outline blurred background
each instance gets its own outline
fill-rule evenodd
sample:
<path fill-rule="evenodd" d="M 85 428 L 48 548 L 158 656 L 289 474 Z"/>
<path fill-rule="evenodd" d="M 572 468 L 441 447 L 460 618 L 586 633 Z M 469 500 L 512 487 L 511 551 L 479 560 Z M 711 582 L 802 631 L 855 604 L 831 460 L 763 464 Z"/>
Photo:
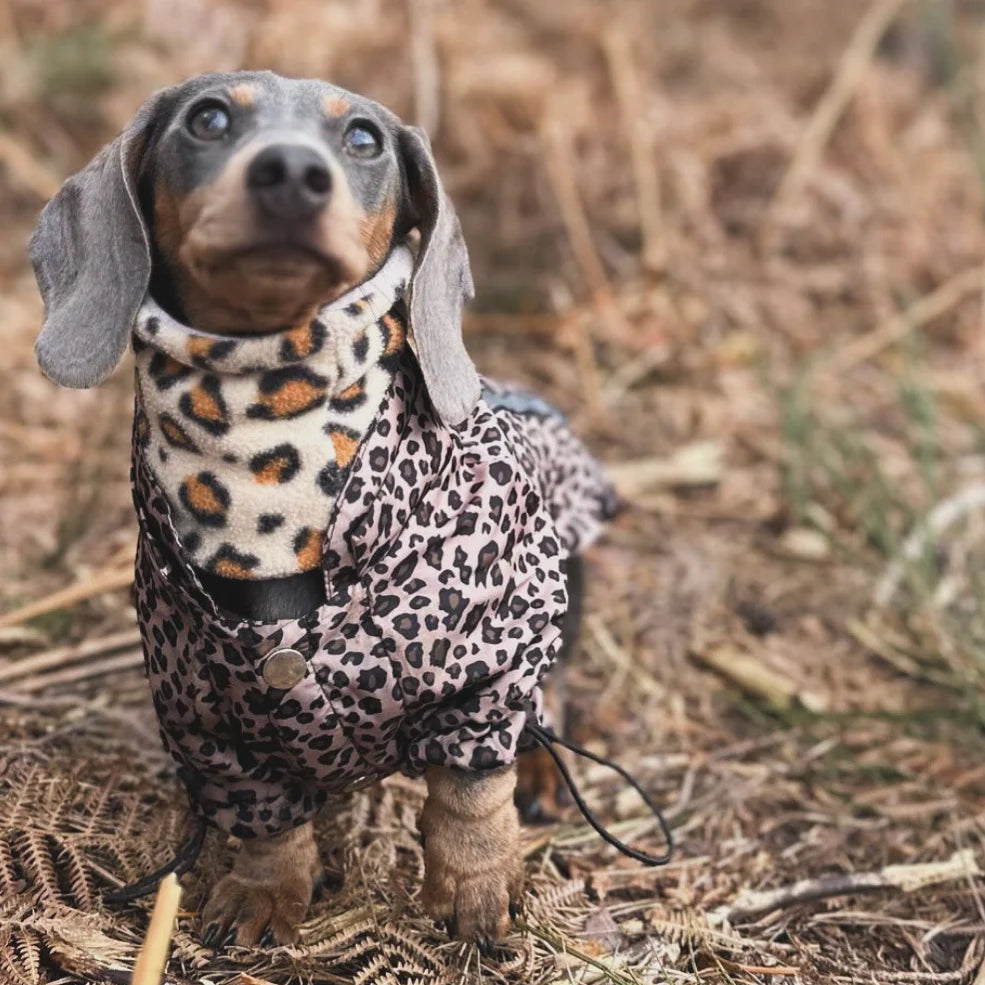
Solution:
<path fill-rule="evenodd" d="M 81 923 L 104 938 L 96 968 L 129 960 L 143 915 L 109 916 L 94 902 L 98 878 L 141 874 L 135 853 L 111 863 L 94 831 L 113 830 L 105 804 L 130 812 L 135 845 L 154 831 L 162 852 L 182 835 L 181 803 L 154 752 L 153 725 L 136 651 L 128 583 L 135 529 L 127 478 L 132 383 L 127 365 L 95 392 L 60 391 L 41 376 L 31 353 L 42 312 L 24 248 L 39 209 L 65 179 L 117 133 L 152 90 L 198 72 L 249 67 L 325 78 L 367 94 L 428 129 L 469 243 L 478 296 L 465 325 L 470 350 L 483 371 L 532 385 L 555 402 L 611 470 L 630 507 L 592 556 L 589 609 L 581 649 L 569 675 L 574 736 L 612 752 L 659 794 L 680 829 L 680 859 L 656 876 L 602 848 L 573 817 L 530 834 L 535 873 L 529 933 L 485 973 L 504 981 L 903 981 L 981 981 L 985 934 L 977 877 L 985 803 L 985 595 L 985 228 L 985 5 L 968 0 L 572 0 L 551 4 L 517 0 L 0 0 L 0 744 L 0 871 L 9 940 L 41 957 L 9 962 L 21 981 L 46 981 L 55 967 L 79 973 L 96 947 L 63 943 Z M 306 967 L 351 977 L 385 958 L 433 981 L 476 973 L 411 911 L 406 932 L 380 929 L 414 894 L 419 855 L 409 819 L 421 792 L 400 779 L 358 799 L 329 832 L 352 874 L 307 935 Z M 742 914 L 742 893 L 836 872 L 851 877 L 893 865 L 932 865 L 905 890 Z M 586 771 L 588 798 L 624 834 L 657 844 L 652 825 L 606 774 Z M 178 937 L 176 973 L 221 975 L 186 920 Z M 63 861 L 83 848 L 74 888 L 22 848 L 32 838 Z M 103 791 L 104 805 L 47 802 L 59 784 Z M 355 906 L 375 913 L 367 928 L 332 939 Z M 254 955 L 253 971 L 277 982 L 291 977 Z M 24 793 L 20 807 L 4 806 L 3 783 Z M 151 736 L 138 754 L 127 740 L 138 727 Z M 395 895 L 387 880 L 394 867 L 409 884 Z M 374 821 L 369 845 L 352 815 Z"/>

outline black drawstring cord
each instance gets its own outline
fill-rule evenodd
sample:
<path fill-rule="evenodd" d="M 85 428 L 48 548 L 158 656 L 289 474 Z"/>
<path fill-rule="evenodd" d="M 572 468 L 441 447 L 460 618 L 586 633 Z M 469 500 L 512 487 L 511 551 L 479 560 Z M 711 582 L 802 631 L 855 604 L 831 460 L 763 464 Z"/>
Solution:
<path fill-rule="evenodd" d="M 188 839 L 180 846 L 171 860 L 159 869 L 138 881 L 103 894 L 103 901 L 110 903 L 127 903 L 155 892 L 161 879 L 172 872 L 179 876 L 190 869 L 196 862 L 202 850 L 207 829 L 207 822 L 200 818 L 196 822 Z"/>
<path fill-rule="evenodd" d="M 564 739 L 533 721 L 528 721 L 524 729 L 552 758 L 565 781 L 574 800 L 589 825 L 608 843 L 624 854 L 648 866 L 659 866 L 667 864 L 671 860 L 674 850 L 674 841 L 668 823 L 660 810 L 640 785 L 627 771 L 617 764 Z M 637 792 L 659 823 L 667 848 L 665 853 L 657 857 L 633 848 L 612 835 L 598 820 L 584 800 L 563 760 L 552 746 L 555 742 L 577 755 L 613 769 Z"/>

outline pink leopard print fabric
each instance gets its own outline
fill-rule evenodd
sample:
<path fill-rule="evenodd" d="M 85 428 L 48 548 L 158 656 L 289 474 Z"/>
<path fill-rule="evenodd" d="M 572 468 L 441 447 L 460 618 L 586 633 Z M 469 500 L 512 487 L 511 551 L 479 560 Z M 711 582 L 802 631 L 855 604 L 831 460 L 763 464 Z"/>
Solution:
<path fill-rule="evenodd" d="M 220 611 L 204 592 L 178 541 L 168 506 L 135 442 L 132 478 L 140 529 L 137 558 L 137 605 L 149 680 L 164 742 L 189 792 L 194 808 L 222 830 L 240 837 L 266 837 L 308 819 L 328 798 L 365 777 L 382 777 L 398 770 L 416 776 L 431 764 L 486 771 L 512 763 L 522 745 L 525 723 L 542 717 L 540 684 L 555 656 L 567 603 L 563 563 L 596 536 L 615 501 L 602 469 L 549 406 L 509 388 L 490 383 L 472 415 L 458 428 L 446 427 L 433 415 L 414 356 L 405 349 L 391 386 L 342 486 L 323 541 L 327 604 L 299 619 L 254 624 Z M 273 689 L 263 678 L 265 659 L 281 647 L 293 647 L 306 657 L 305 677 L 288 690 Z"/>

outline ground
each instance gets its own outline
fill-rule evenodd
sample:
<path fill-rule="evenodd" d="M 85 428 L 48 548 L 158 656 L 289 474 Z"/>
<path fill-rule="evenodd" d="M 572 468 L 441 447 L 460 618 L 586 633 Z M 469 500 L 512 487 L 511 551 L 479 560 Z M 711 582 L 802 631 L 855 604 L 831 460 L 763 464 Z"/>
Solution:
<path fill-rule="evenodd" d="M 573 736 L 627 766 L 666 809 L 679 845 L 671 865 L 650 871 L 606 848 L 575 811 L 526 833 L 529 889 L 521 924 L 492 959 L 446 939 L 420 912 L 419 784 L 399 777 L 352 796 L 324 818 L 320 842 L 334 879 L 295 948 L 214 955 L 197 941 L 196 908 L 231 850 L 213 834 L 186 888 L 168 982 L 984 982 L 985 918 L 980 879 L 985 792 L 983 675 L 985 499 L 982 180 L 985 144 L 985 21 L 975 3 L 834 0 L 573 0 L 553 5 L 507 0 L 361 0 L 325 3 L 14 0 L 0 11 L 0 286 L 0 572 L 0 803 L 0 982 L 123 982 L 146 927 L 148 904 L 125 909 L 100 904 L 100 893 L 162 864 L 186 834 L 184 799 L 159 747 L 135 645 L 128 577 L 135 528 L 126 477 L 131 381 L 126 367 L 95 392 L 60 391 L 40 377 L 31 355 L 41 310 L 23 246 L 42 201 L 119 128 L 151 89 L 204 69 L 266 66 L 356 87 L 431 129 L 444 177 L 462 216 L 479 293 L 465 330 L 481 369 L 532 385 L 555 402 L 610 468 L 630 506 L 590 554 L 588 618 L 569 676 Z M 602 767 L 576 768 L 590 804 L 624 838 L 658 851 L 657 828 L 635 796 Z M 754 904 L 747 892 L 842 876 L 862 893 Z"/>

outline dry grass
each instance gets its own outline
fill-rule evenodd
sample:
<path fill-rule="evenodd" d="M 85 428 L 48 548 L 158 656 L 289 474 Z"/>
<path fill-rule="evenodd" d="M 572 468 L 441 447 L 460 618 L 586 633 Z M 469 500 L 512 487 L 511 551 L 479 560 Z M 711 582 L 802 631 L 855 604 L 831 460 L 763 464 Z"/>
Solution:
<path fill-rule="evenodd" d="M 126 590 L 113 587 L 135 534 L 126 479 L 130 380 L 122 371 L 96 393 L 58 392 L 38 375 L 31 352 L 40 309 L 22 247 L 44 196 L 117 130 L 150 88 L 200 70 L 250 65 L 333 78 L 437 126 L 435 143 L 471 245 L 479 298 L 466 328 L 482 369 L 534 384 L 562 407 L 631 493 L 635 506 L 592 553 L 590 619 L 571 675 L 576 736 L 616 755 L 668 806 L 680 843 L 674 863 L 654 873 L 613 854 L 576 817 L 528 832 L 529 905 L 522 924 L 493 961 L 441 938 L 416 905 L 422 860 L 413 829 L 422 790 L 399 776 L 353 797 L 324 819 L 321 845 L 339 885 L 313 911 L 299 949 L 214 956 L 197 944 L 195 911 L 226 850 L 213 839 L 187 888 L 168 975 L 173 982 L 985 982 L 985 907 L 975 866 L 984 866 L 985 515 L 982 166 L 985 161 L 985 23 L 973 2 L 860 5 L 852 0 L 573 0 L 551 5 L 508 0 L 296 0 L 13 1 L 0 9 L 0 316 L 5 358 L 0 396 L 0 611 L 31 604 L 71 585 L 77 600 L 0 631 L 0 982 L 125 981 L 147 922 L 147 909 L 106 910 L 99 892 L 154 867 L 182 837 L 185 801 L 158 750 L 145 686 L 125 644 L 134 621 Z M 590 800 L 622 836 L 657 848 L 657 833 L 639 805 L 594 767 L 580 771 Z M 871 893 L 796 901 L 750 918 L 739 911 L 747 893 L 823 877 L 863 877 Z M 971 858 L 943 881 L 880 885 L 884 867 L 946 862 Z M 880 42 L 870 28 L 880 17 L 893 20 Z"/>

